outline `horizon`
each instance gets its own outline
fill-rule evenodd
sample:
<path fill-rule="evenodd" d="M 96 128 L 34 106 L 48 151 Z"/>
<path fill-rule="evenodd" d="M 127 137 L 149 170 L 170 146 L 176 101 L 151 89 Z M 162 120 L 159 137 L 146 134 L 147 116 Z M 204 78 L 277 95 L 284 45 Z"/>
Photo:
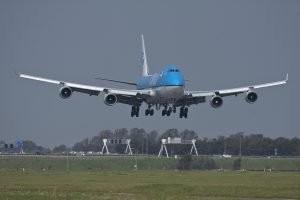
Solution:
<path fill-rule="evenodd" d="M 196 134 L 198 138 L 197 140 L 199 140 L 207 138 L 208 140 L 215 139 L 219 138 L 220 137 L 228 138 L 234 135 L 236 135 L 240 133 L 244 136 L 243 137 L 247 136 L 256 135 L 261 135 L 265 138 L 276 139 L 280 138 L 291 139 L 300 139 L 300 137 L 294 136 L 296 137 L 288 137 L 282 136 L 274 137 L 270 137 L 262 133 L 250 133 L 242 131 L 238 131 L 234 133 L 229 133 L 225 135 L 216 135 L 212 137 L 203 136 L 199 136 L 199 133 L 196 131 L 189 129 L 184 129 L 182 130 L 174 128 L 179 132 L 178 133 L 178 134 L 182 133 L 184 131 L 194 131 Z M 59 144 L 55 144 L 51 146 L 47 146 L 41 145 L 33 140 L 27 139 L 20 140 L 23 141 L 29 141 L 34 142 L 37 146 L 41 146 L 47 148 L 52 149 L 61 145 L 66 145 L 67 148 L 72 148 L 76 143 L 80 142 L 85 139 L 87 139 L 89 140 L 96 136 L 99 136 L 102 131 L 110 131 L 114 134 L 117 130 L 126 129 L 128 132 L 128 137 L 130 134 L 132 129 L 140 129 L 138 128 L 133 128 L 129 129 L 125 128 L 118 128 L 113 130 L 107 129 L 105 129 L 98 131 L 98 134 L 87 137 L 83 137 L 73 144 L 65 144 L 63 143 Z M 163 132 L 156 130 L 148 130 L 150 131 L 144 130 L 147 135 L 153 131 L 155 131 L 158 133 L 158 137 L 162 135 L 168 131 L 174 129 L 172 128 L 161 131 Z M 4 142 L 7 144 L 15 144 L 16 140 L 17 141 L 19 141 L 19 139 L 16 139 L 15 141 L 11 141 L 9 142 L 2 140 L 0 140 L 0 142 Z M 114 138 L 117 139 L 127 139 L 125 138 Z M 111 138 L 106 138 L 109 139 L 113 139 Z"/>

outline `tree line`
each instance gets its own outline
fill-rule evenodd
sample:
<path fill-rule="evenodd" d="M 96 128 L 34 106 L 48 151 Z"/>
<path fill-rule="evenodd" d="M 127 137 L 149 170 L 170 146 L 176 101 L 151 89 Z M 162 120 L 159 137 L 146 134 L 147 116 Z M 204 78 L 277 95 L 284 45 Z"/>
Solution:
<path fill-rule="evenodd" d="M 23 150 L 27 153 L 34 153 L 38 152 L 47 153 L 60 153 L 70 151 L 90 151 L 97 152 L 101 151 L 103 144 L 103 139 L 132 139 L 130 144 L 133 150 L 133 153 L 149 155 L 157 155 L 161 145 L 161 139 L 179 137 L 183 140 L 189 140 L 196 139 L 196 146 L 199 154 L 208 155 L 220 155 L 224 154 L 254 156 L 271 156 L 275 155 L 282 156 L 300 156 L 300 138 L 286 138 L 282 137 L 274 138 L 267 137 L 262 134 L 244 134 L 242 131 L 228 136 L 220 136 L 212 138 L 200 138 L 196 132 L 192 130 L 186 130 L 180 131 L 177 129 L 169 129 L 162 133 L 155 130 L 148 132 L 143 129 L 135 128 L 129 130 L 125 128 L 120 129 L 113 130 L 102 130 L 97 135 L 90 138 L 85 138 L 73 145 L 73 147 L 68 147 L 64 144 L 57 146 L 51 149 L 36 145 L 33 141 L 23 141 Z M 184 155 L 189 153 L 191 149 L 191 144 L 167 144 L 167 148 L 170 155 Z M 108 148 L 111 153 L 119 153 L 123 154 L 127 144 L 112 144 L 108 143 Z M 0 151 L 3 151 L 3 144 L 6 142 L 0 141 Z"/>
<path fill-rule="evenodd" d="M 100 131 L 99 134 L 91 138 L 86 138 L 81 141 L 76 143 L 71 149 L 75 151 L 91 151 L 100 152 L 103 144 L 102 139 L 131 139 L 131 146 L 133 149 L 134 153 L 142 154 L 157 155 L 161 145 L 161 139 L 179 137 L 183 140 L 189 140 L 196 139 L 196 146 L 199 154 L 210 155 L 220 155 L 224 154 L 254 156 L 270 156 L 274 155 L 283 156 L 300 156 L 300 138 L 291 138 L 291 139 L 282 137 L 274 138 L 265 137 L 263 134 L 244 134 L 242 131 L 228 136 L 220 136 L 213 138 L 200 138 L 196 132 L 192 130 L 186 130 L 180 131 L 177 129 L 169 129 L 162 133 L 155 130 L 148 132 L 143 129 L 134 128 L 129 130 L 125 128 L 121 129 L 117 129 L 113 131 L 107 130 Z M 191 145 L 175 144 L 166 144 L 170 155 L 183 155 L 189 153 L 191 149 Z M 112 144 L 108 144 L 109 151 L 113 153 L 124 153 L 126 145 Z"/>

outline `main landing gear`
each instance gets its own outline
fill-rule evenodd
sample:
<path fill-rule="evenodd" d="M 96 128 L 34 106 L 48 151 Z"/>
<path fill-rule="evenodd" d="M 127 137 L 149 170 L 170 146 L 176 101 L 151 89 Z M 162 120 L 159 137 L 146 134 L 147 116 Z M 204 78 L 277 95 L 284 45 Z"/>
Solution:
<path fill-rule="evenodd" d="M 176 113 L 176 107 L 172 107 L 174 108 L 170 107 L 168 108 L 166 105 L 165 107 L 162 111 L 162 116 L 171 116 L 169 115 L 173 112 L 174 113 Z"/>
<path fill-rule="evenodd" d="M 148 116 L 148 115 L 153 116 L 154 112 L 154 110 L 150 108 L 149 108 L 145 110 L 145 115 Z"/>
<path fill-rule="evenodd" d="M 181 118 L 185 117 L 183 118 L 187 118 L 188 114 L 188 107 L 182 107 L 181 106 L 180 111 L 179 117 Z"/>
<path fill-rule="evenodd" d="M 169 107 L 166 105 L 162 111 L 162 116 L 170 116 L 172 112 L 175 113 L 176 113 L 176 107 Z M 188 107 L 184 106 L 182 106 L 181 108 L 180 106 L 180 110 L 179 117 L 182 118 L 187 118 L 188 114 Z M 131 113 L 131 117 L 139 117 L 140 106 L 132 106 Z M 154 111 L 151 107 L 151 104 L 145 111 L 145 116 L 152 116 L 154 115 Z M 159 108 L 158 106 L 157 109 Z"/>
<path fill-rule="evenodd" d="M 139 106 L 132 106 L 131 115 L 131 117 L 135 117 L 133 116 L 139 117 L 139 110 L 140 110 Z"/>

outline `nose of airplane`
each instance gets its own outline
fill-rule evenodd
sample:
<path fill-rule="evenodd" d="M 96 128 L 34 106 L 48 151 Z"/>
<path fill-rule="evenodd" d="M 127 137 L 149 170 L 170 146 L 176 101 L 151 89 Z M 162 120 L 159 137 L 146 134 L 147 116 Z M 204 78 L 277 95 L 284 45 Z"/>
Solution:
<path fill-rule="evenodd" d="M 163 79 L 163 84 L 166 86 L 184 86 L 185 82 L 183 77 L 181 73 L 178 71 L 174 71 L 172 72 L 168 72 L 164 74 Z"/>
<path fill-rule="evenodd" d="M 172 82 L 171 80 L 172 84 L 171 85 L 179 86 L 183 86 L 184 84 L 184 80 L 181 74 L 179 72 L 176 76 L 175 74 L 172 78 Z"/>

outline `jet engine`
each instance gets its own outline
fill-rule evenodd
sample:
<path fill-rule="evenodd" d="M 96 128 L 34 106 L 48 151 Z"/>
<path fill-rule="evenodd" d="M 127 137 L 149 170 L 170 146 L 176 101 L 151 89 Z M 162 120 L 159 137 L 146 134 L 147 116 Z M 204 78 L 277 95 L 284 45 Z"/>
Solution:
<path fill-rule="evenodd" d="M 218 108 L 222 106 L 223 102 L 223 101 L 222 97 L 221 97 L 217 95 L 216 95 L 212 97 L 210 101 L 210 105 L 214 108 Z"/>
<path fill-rule="evenodd" d="M 246 94 L 245 99 L 248 103 L 252 103 L 256 102 L 258 97 L 257 93 L 256 93 L 252 91 L 248 91 Z"/>
<path fill-rule="evenodd" d="M 59 96 L 64 99 L 65 99 L 69 98 L 72 94 L 72 89 L 69 87 L 62 87 L 59 91 Z"/>
<path fill-rule="evenodd" d="M 109 106 L 112 106 L 117 103 L 117 96 L 114 94 L 105 94 L 104 97 L 104 103 Z"/>

